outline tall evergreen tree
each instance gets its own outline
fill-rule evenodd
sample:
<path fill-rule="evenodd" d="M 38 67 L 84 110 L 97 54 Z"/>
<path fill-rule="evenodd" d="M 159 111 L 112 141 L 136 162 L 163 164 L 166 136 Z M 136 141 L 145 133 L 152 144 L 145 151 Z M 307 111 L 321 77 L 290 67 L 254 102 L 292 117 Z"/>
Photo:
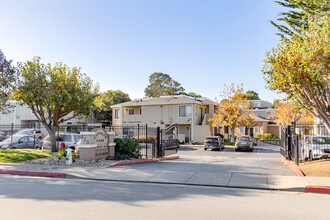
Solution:
<path fill-rule="evenodd" d="M 323 17 L 328 16 L 329 19 L 330 11 L 330 0 L 284 0 L 280 1 L 274 1 L 284 7 L 290 9 L 289 11 L 280 13 L 280 18 L 277 19 L 278 22 L 270 21 L 279 31 L 278 35 L 282 36 L 282 38 L 286 38 L 294 34 L 301 35 L 301 28 L 308 28 L 308 19 L 312 19 L 318 17 Z"/>
<path fill-rule="evenodd" d="M 145 92 L 146 96 L 151 97 L 157 97 L 169 95 L 176 95 L 181 94 L 186 90 L 182 87 L 180 83 L 174 80 L 167 74 L 166 74 L 159 72 L 155 72 L 149 76 L 149 84 L 145 90 Z"/>

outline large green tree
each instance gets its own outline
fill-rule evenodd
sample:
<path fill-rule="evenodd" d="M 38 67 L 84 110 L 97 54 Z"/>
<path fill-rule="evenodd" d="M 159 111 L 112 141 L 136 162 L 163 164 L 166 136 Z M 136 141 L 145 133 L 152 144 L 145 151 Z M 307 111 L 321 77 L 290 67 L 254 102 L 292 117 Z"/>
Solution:
<path fill-rule="evenodd" d="M 81 69 L 76 67 L 69 68 L 69 67 L 61 63 L 57 63 L 53 66 L 50 64 L 42 64 L 39 57 L 35 57 L 32 61 L 28 61 L 19 65 L 20 76 L 14 91 L 14 98 L 22 104 L 27 105 L 32 111 L 37 118 L 45 127 L 50 136 L 52 145 L 52 152 L 57 151 L 55 135 L 56 130 L 61 122 L 69 120 L 75 117 L 83 116 L 87 117 L 90 113 L 95 98 L 98 91 L 98 86 L 93 84 L 93 81 L 83 73 L 81 73 Z"/>
<path fill-rule="evenodd" d="M 301 107 L 317 118 L 321 120 L 330 132 L 330 41 L 329 43 L 330 35 L 328 20 L 315 20 L 310 22 L 308 28 L 303 30 L 299 36 L 295 34 L 289 40 L 285 40 L 270 52 L 266 54 L 267 58 L 265 61 L 263 72 L 267 87 L 278 92 L 287 94 L 287 99 L 294 103 L 296 103 Z"/>
<path fill-rule="evenodd" d="M 289 9 L 289 11 L 282 12 L 276 22 L 272 21 L 270 22 L 277 28 L 280 33 L 276 33 L 284 38 L 289 37 L 294 34 L 299 35 L 301 34 L 302 28 L 307 28 L 309 24 L 308 19 L 314 18 L 321 18 L 327 16 L 329 19 L 330 11 L 330 0 L 284 0 L 280 1 L 274 1 L 285 8 Z"/>
<path fill-rule="evenodd" d="M 5 112 L 7 112 L 7 109 L 8 111 L 10 106 L 7 101 L 10 97 L 10 95 L 12 91 L 12 87 L 17 77 L 16 71 L 14 67 L 11 63 L 13 61 L 9 60 L 8 61 L 0 49 L 0 111 Z"/>
<path fill-rule="evenodd" d="M 145 95 L 149 97 L 157 97 L 169 95 L 178 95 L 182 93 L 185 89 L 182 87 L 180 83 L 174 80 L 167 74 L 162 73 L 158 72 L 155 72 L 149 76 L 149 84 L 145 90 Z"/>
<path fill-rule="evenodd" d="M 110 122 L 112 119 L 112 110 L 109 106 L 129 101 L 131 100 L 128 94 L 118 90 L 112 91 L 114 90 L 109 90 L 99 95 L 95 100 L 95 108 L 94 113 L 97 120 L 106 122 Z"/>
<path fill-rule="evenodd" d="M 250 90 L 248 90 L 244 95 L 244 97 L 248 100 L 260 100 L 258 93 L 254 91 Z"/>

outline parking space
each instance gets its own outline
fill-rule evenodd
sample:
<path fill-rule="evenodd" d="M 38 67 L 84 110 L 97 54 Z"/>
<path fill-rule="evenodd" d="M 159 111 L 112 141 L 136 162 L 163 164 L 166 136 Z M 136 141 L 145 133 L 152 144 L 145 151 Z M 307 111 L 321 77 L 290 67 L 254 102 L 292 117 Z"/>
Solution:
<path fill-rule="evenodd" d="M 148 172 L 152 170 L 157 170 L 160 172 L 166 172 L 207 173 L 235 173 L 257 175 L 272 175 L 293 176 L 294 174 L 283 164 L 281 164 L 281 157 L 278 146 L 256 146 L 253 152 L 235 152 L 234 147 L 232 146 L 226 146 L 222 151 L 210 150 L 205 151 L 203 145 L 182 145 L 179 149 L 177 155 L 181 156 L 179 160 L 175 160 L 157 163 L 147 164 L 139 164 L 126 166 L 125 169 L 131 169 L 142 172 Z"/>

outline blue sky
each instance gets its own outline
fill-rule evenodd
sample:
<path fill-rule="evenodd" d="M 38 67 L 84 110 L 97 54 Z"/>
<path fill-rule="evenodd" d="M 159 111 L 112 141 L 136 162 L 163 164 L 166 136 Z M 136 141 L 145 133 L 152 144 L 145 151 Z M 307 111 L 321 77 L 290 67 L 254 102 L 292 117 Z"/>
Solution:
<path fill-rule="evenodd" d="M 260 98 L 272 101 L 279 96 L 266 89 L 261 71 L 265 57 L 265 52 L 278 44 L 281 39 L 275 35 L 276 30 L 268 21 L 275 20 L 283 9 L 271 0 L 152 0 L 91 0 L 87 1 L 79 0 L 9 0 L 0 0 L 0 13 L 2 22 L 0 30 L 0 48 L 7 57 L 15 62 L 29 60 L 39 55 L 44 63 L 60 61 L 70 66 L 78 66 L 96 82 L 99 82 L 102 91 L 119 89 L 129 94 L 131 98 L 143 97 L 149 75 L 154 72 L 162 72 L 168 74 L 174 79 L 181 83 L 187 92 L 195 92 L 211 99 L 219 95 L 225 84 L 236 83 L 244 83 L 245 90 L 253 90 L 259 93 Z"/>

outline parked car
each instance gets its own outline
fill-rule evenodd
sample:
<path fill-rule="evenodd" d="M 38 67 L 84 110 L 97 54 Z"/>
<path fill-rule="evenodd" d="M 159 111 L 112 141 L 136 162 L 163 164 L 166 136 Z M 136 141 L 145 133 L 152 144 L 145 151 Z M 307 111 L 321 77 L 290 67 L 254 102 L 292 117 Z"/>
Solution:
<path fill-rule="evenodd" d="M 215 149 L 221 151 L 219 150 L 224 149 L 224 140 L 219 136 L 209 136 L 205 138 L 204 143 L 204 150 L 211 149 Z"/>
<path fill-rule="evenodd" d="M 9 137 L 0 143 L 1 150 L 2 149 L 23 149 L 21 148 L 41 149 L 42 143 L 42 141 L 30 135 L 14 135 L 11 137 Z"/>
<path fill-rule="evenodd" d="M 1 130 L 1 133 L 2 131 L 5 135 L 9 136 L 14 135 L 20 130 L 15 129 L 11 130 L 12 129 L 8 130 Z"/>
<path fill-rule="evenodd" d="M 24 135 L 33 135 L 37 138 L 41 140 L 43 139 L 44 135 L 39 129 L 25 129 L 18 131 L 17 134 Z"/>
<path fill-rule="evenodd" d="M 309 160 L 318 159 L 322 157 L 330 157 L 330 136 L 321 136 L 309 135 L 305 135 L 304 137 L 303 135 L 303 140 L 301 152 L 304 159 L 308 158 Z"/>
<path fill-rule="evenodd" d="M 162 138 L 162 144 L 164 145 L 165 149 L 169 149 L 180 148 L 180 143 L 178 139 L 174 139 L 173 136 L 174 135 L 164 135 Z"/>
<path fill-rule="evenodd" d="M 56 141 L 58 141 L 58 149 L 62 148 L 66 148 L 68 147 L 72 149 L 73 150 L 75 150 L 75 147 L 79 140 L 81 139 L 81 135 L 80 134 L 72 133 L 60 133 L 58 136 L 56 133 Z M 44 140 L 42 146 L 43 149 L 46 149 L 51 150 L 51 139 L 49 135 L 47 135 Z"/>
<path fill-rule="evenodd" d="M 235 142 L 235 151 L 242 150 L 247 150 L 252 152 L 253 150 L 253 141 L 252 137 L 248 136 L 249 135 L 246 135 L 242 136 L 238 136 Z"/>
<path fill-rule="evenodd" d="M 4 132 L 0 131 L 0 141 L 2 141 L 6 139 L 7 137 L 8 139 L 8 135 Z"/>

